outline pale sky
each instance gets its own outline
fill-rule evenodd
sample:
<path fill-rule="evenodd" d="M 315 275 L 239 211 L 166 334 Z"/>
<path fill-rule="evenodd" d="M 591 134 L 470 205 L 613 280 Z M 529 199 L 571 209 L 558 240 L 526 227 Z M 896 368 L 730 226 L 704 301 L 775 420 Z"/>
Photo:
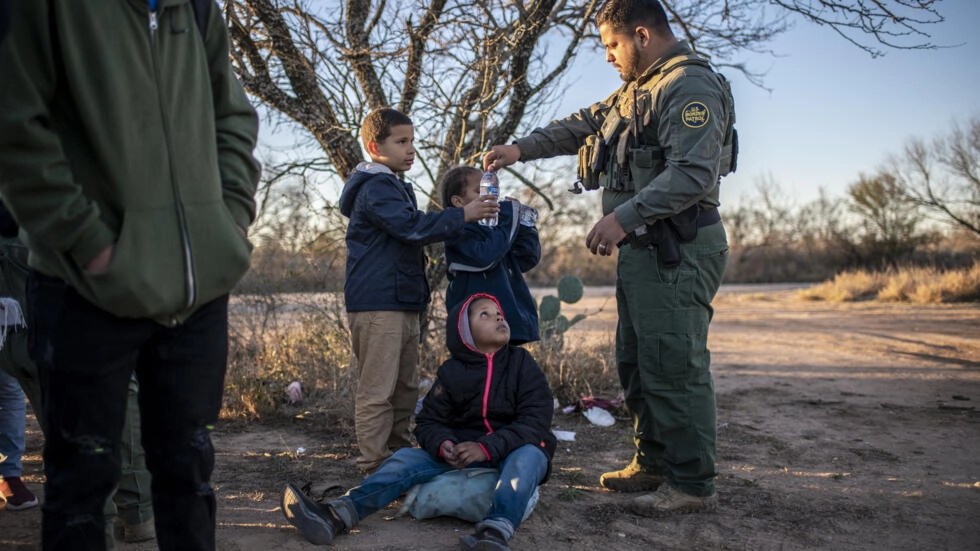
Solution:
<path fill-rule="evenodd" d="M 980 0 L 944 0 L 937 5 L 946 22 L 928 27 L 935 44 L 961 46 L 928 51 L 886 50 L 886 55 L 875 59 L 828 29 L 800 22 L 769 46 L 782 57 L 752 55 L 745 58 L 753 71 L 766 71 L 765 84 L 772 92 L 760 89 L 730 69 L 725 72 L 733 83 L 741 148 L 738 171 L 722 181 L 722 201 L 731 203 L 741 197 L 755 196 L 757 183 L 771 176 L 786 196 L 801 204 L 815 198 L 821 186 L 832 196 L 844 196 L 846 188 L 862 173 L 870 174 L 891 154 L 898 154 L 910 137 L 930 138 L 949 129 L 953 121 L 967 122 L 971 116 L 980 117 Z M 621 81 L 599 53 L 583 53 L 573 69 L 572 85 L 554 114 L 561 117 L 611 93 Z"/>

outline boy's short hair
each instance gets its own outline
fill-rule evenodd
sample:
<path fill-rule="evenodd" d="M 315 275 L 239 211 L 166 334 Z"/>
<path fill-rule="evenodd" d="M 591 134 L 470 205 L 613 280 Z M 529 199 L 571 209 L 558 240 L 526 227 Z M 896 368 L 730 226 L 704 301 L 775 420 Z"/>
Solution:
<path fill-rule="evenodd" d="M 672 35 L 663 5 L 657 0 L 607 0 L 602 6 L 595 17 L 595 27 L 605 24 L 618 32 L 628 31 L 637 25 L 641 25 L 655 31 L 661 35 Z"/>
<path fill-rule="evenodd" d="M 361 128 L 361 138 L 363 144 L 366 150 L 369 142 L 381 143 L 385 139 L 391 135 L 393 127 L 403 125 L 413 125 L 411 118 L 404 114 L 392 108 L 385 107 L 377 109 L 369 113 L 363 121 Z"/>

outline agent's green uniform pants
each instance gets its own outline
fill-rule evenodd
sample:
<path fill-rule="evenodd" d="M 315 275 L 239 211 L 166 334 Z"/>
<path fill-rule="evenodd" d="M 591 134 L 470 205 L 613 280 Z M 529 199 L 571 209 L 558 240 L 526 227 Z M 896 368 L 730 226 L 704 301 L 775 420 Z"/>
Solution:
<path fill-rule="evenodd" d="M 691 495 L 705 496 L 714 493 L 716 433 L 716 407 L 707 342 L 708 326 L 713 314 L 711 303 L 720 285 L 728 256 L 727 236 L 721 222 L 700 229 L 694 242 L 681 245 L 682 263 L 668 270 L 658 263 L 656 249 L 625 245 L 620 249 L 617 270 L 617 306 L 619 319 L 616 340 L 617 365 L 627 404 L 633 418 L 637 463 L 647 471 L 666 474 L 669 483 Z"/>
<path fill-rule="evenodd" d="M 139 385 L 134 375 L 129 382 L 126 416 L 124 423 L 120 449 L 121 462 L 120 467 L 121 475 L 115 492 L 107 502 L 104 511 L 107 521 L 107 531 L 111 528 L 112 520 L 117 516 L 127 525 L 136 525 L 153 518 L 151 490 L 151 476 L 146 466 L 144 451 L 141 444 L 141 436 L 138 397 Z"/>

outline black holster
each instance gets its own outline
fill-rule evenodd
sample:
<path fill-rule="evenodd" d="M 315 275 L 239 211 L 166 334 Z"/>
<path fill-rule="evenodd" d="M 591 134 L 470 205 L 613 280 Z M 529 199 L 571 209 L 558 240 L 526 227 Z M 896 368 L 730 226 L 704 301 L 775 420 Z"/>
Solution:
<path fill-rule="evenodd" d="M 633 240 L 633 245 L 639 247 L 652 246 L 656 248 L 659 262 L 666 268 L 673 268 L 681 264 L 681 254 L 680 245 L 694 241 L 697 236 L 699 227 L 708 225 L 717 222 L 720 218 L 716 209 L 712 209 L 702 212 L 697 204 L 669 218 L 656 221 L 653 225 L 647 225 L 647 232 L 645 236 Z"/>

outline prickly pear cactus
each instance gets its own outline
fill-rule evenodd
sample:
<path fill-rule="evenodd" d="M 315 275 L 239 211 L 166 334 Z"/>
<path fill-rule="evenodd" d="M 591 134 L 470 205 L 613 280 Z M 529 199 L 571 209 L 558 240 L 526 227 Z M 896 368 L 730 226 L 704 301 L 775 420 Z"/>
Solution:
<path fill-rule="evenodd" d="M 573 304 L 581 300 L 584 293 L 584 287 L 581 280 L 577 276 L 567 275 L 559 279 L 557 286 L 557 296 L 549 295 L 542 297 L 539 307 L 539 317 L 542 340 L 547 344 L 558 349 L 562 348 L 564 343 L 564 333 L 578 322 L 585 319 L 585 315 L 579 314 L 570 319 L 561 314 L 561 302 Z"/>
<path fill-rule="evenodd" d="M 557 284 L 558 296 L 559 300 L 566 303 L 571 304 L 577 303 L 582 297 L 584 293 L 584 286 L 580 278 L 576 276 L 566 275 L 561 278 Z"/>
<path fill-rule="evenodd" d="M 552 322 L 557 319 L 560 313 L 560 299 L 552 295 L 549 295 L 542 297 L 539 309 L 539 318 L 541 322 Z"/>

